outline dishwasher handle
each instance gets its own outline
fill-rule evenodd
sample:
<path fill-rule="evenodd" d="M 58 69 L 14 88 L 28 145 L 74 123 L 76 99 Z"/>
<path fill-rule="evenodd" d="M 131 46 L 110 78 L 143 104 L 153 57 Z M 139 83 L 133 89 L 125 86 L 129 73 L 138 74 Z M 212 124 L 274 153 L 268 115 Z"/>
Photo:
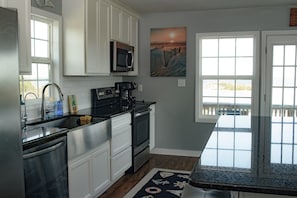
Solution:
<path fill-rule="evenodd" d="M 43 154 L 48 153 L 55 150 L 63 145 L 64 141 L 60 141 L 62 142 L 59 142 L 56 144 L 52 146 L 45 148 L 44 149 L 33 152 L 26 154 L 23 155 L 23 159 L 25 160 L 26 159 L 35 157 Z"/>
<path fill-rule="evenodd" d="M 134 117 L 136 118 L 150 113 L 151 109 L 150 108 L 147 110 L 142 112 L 136 113 L 135 113 Z"/>

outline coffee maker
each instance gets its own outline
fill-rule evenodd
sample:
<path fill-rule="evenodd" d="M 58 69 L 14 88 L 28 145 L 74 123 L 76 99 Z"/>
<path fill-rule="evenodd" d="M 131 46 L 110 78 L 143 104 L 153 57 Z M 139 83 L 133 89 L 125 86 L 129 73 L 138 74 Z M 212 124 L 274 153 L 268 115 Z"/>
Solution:
<path fill-rule="evenodd" d="M 123 109 L 129 109 L 135 102 L 135 97 L 132 96 L 132 90 L 136 89 L 136 83 L 134 82 L 116 82 L 115 85 L 115 91 L 119 94 L 120 100 L 120 104 Z"/>

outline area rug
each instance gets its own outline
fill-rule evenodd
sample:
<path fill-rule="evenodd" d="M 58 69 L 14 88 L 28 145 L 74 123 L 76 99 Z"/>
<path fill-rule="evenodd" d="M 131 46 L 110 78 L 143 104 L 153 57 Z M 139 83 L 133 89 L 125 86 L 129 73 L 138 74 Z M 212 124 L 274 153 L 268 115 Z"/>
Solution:
<path fill-rule="evenodd" d="M 173 170 L 165 169 L 157 169 L 153 169 L 123 197 L 126 198 L 176 198 L 181 197 L 181 194 L 185 185 L 187 184 L 190 172 L 188 171 Z"/>

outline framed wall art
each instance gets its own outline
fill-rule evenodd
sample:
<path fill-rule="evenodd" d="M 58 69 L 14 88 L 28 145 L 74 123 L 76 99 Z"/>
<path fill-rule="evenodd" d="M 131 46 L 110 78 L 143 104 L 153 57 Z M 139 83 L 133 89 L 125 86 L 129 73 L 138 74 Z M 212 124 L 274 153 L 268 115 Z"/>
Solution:
<path fill-rule="evenodd" d="M 152 28 L 150 36 L 150 69 L 152 77 L 160 77 L 164 76 L 173 77 L 182 77 L 186 76 L 186 27 L 174 27 L 172 28 Z"/>

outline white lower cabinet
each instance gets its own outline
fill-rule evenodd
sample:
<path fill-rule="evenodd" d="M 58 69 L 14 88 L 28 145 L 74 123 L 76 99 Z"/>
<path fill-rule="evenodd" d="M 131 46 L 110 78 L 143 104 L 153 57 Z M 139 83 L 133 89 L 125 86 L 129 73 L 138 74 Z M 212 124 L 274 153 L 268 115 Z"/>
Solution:
<path fill-rule="evenodd" d="M 80 157 L 69 162 L 68 170 L 69 180 L 69 198 L 89 198 L 98 196 L 106 190 L 110 183 L 110 153 L 109 140 L 107 142 L 100 146 L 96 149 Z"/>
<path fill-rule="evenodd" d="M 131 146 L 132 142 L 132 138 L 131 133 L 132 135 L 131 120 L 131 113 L 126 113 L 112 118 L 111 121 L 111 145 L 110 143 L 111 151 L 111 177 L 112 183 L 113 183 L 119 179 L 120 177 L 124 175 L 126 170 L 127 170 L 131 167 L 132 163 L 132 151 Z"/>
<path fill-rule="evenodd" d="M 130 168 L 132 164 L 132 153 L 131 146 L 129 146 L 129 147 L 120 153 L 112 157 L 111 162 L 111 180 L 114 181 L 118 180 L 124 174 L 126 170 Z"/>

